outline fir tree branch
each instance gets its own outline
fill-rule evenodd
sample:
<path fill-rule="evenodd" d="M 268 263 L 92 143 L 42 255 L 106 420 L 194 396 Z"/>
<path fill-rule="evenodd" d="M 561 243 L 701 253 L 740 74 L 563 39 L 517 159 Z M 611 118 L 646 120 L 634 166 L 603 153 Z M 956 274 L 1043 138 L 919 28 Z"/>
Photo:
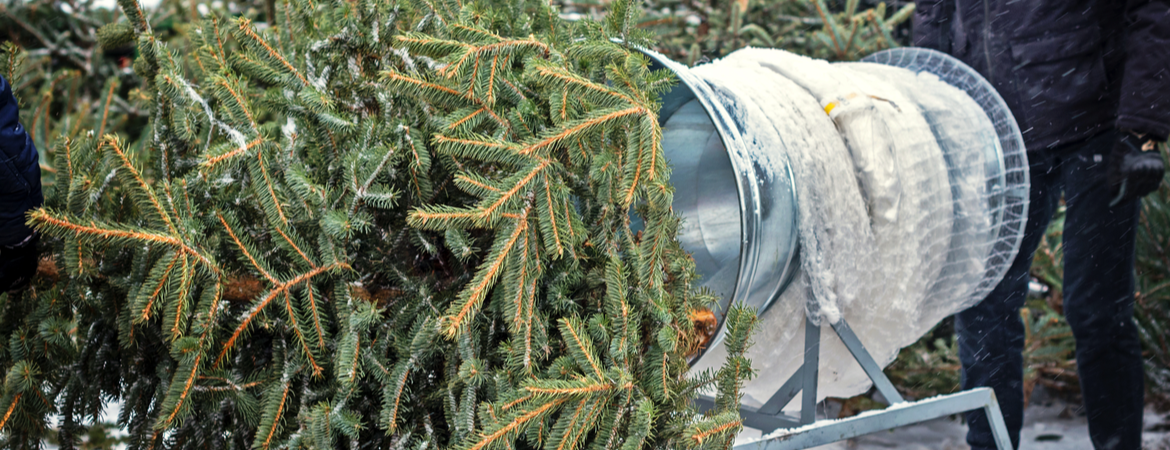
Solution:
<path fill-rule="evenodd" d="M 470 100 L 470 97 L 465 93 L 461 93 L 451 88 L 422 80 L 402 75 L 393 71 L 386 71 L 382 73 L 384 77 L 394 81 L 414 86 L 421 89 L 425 92 L 429 92 L 433 94 L 443 94 L 451 96 L 450 99 L 459 99 Z"/>
<path fill-rule="evenodd" d="M 535 73 L 540 76 L 545 77 L 551 81 L 555 80 L 565 84 L 600 93 L 617 99 L 630 105 L 634 105 L 639 104 L 635 100 L 624 94 L 593 82 L 572 73 L 563 68 L 546 65 L 540 65 L 535 69 Z M 568 92 L 567 88 L 564 92 Z"/>
<path fill-rule="evenodd" d="M 457 120 L 448 125 L 448 129 L 452 130 L 457 128 L 461 125 L 469 121 L 480 114 L 488 110 L 489 109 L 485 106 L 474 111 L 468 115 Z"/>
<path fill-rule="evenodd" d="M 465 183 L 486 191 L 497 193 L 503 192 L 498 188 L 485 183 L 479 180 L 474 179 L 464 174 L 459 174 L 455 176 L 455 181 L 458 183 Z"/>
<path fill-rule="evenodd" d="M 305 355 L 308 359 L 313 371 L 313 376 L 318 376 L 323 372 L 323 368 L 317 364 L 311 348 L 309 346 L 308 341 L 300 329 L 296 317 L 296 313 L 293 308 L 290 298 L 290 293 L 286 290 L 283 294 L 284 302 L 286 306 L 286 312 L 291 323 L 291 327 L 302 347 Z"/>
<path fill-rule="evenodd" d="M 264 381 L 255 381 L 242 384 L 238 384 L 229 379 L 223 377 L 203 376 L 199 376 L 198 379 L 203 380 L 215 380 L 227 384 L 227 386 L 196 386 L 194 390 L 201 392 L 214 392 L 228 390 L 240 391 L 241 392 L 261 385 Z"/>
<path fill-rule="evenodd" d="M 511 234 L 493 253 L 481 268 L 477 270 L 476 276 L 471 285 L 460 293 L 458 302 L 452 304 L 444 318 L 444 332 L 447 336 L 452 337 L 465 327 L 469 317 L 479 310 L 480 306 L 502 271 L 505 262 L 514 248 L 516 243 L 527 231 L 527 208 L 519 219 L 515 220 L 515 224 Z"/>
<path fill-rule="evenodd" d="M 581 325 L 573 323 L 576 322 L 569 318 L 562 318 L 559 322 L 563 334 L 570 338 L 566 341 L 570 347 L 572 356 L 577 359 L 586 362 L 581 369 L 592 369 L 597 380 L 604 380 L 606 379 L 597 358 L 593 353 L 593 345 L 587 336 L 584 337 L 580 331 Z"/>
<path fill-rule="evenodd" d="M 387 433 L 394 433 L 397 429 L 400 407 L 406 388 L 406 382 L 410 375 L 413 368 L 414 358 L 412 357 L 406 361 L 402 361 L 402 367 L 395 370 L 396 375 L 393 380 L 393 390 L 391 406 L 383 410 L 384 417 L 383 421 L 386 425 L 387 429 Z"/>
<path fill-rule="evenodd" d="M 148 298 L 145 306 L 142 310 L 142 314 L 139 316 L 138 321 L 143 322 L 149 320 L 152 307 L 155 300 L 163 290 L 172 271 L 179 258 L 172 256 L 171 261 L 163 272 L 161 277 L 158 282 L 157 286 Z"/>
<path fill-rule="evenodd" d="M 125 169 L 129 171 L 138 185 L 138 187 L 146 196 L 168 228 L 171 234 L 175 236 L 179 235 L 178 231 L 168 214 L 165 211 L 150 185 L 144 180 L 141 174 L 133 164 L 121 147 L 120 140 L 115 136 L 110 135 L 102 138 L 118 157 Z"/>
<path fill-rule="evenodd" d="M 276 431 L 279 426 L 281 418 L 283 414 L 290 387 L 289 383 L 283 383 L 283 388 L 278 406 L 273 417 L 273 420 L 265 436 L 264 440 L 259 447 L 266 449 L 270 448 L 273 439 Z"/>
<path fill-rule="evenodd" d="M 316 268 L 301 274 L 283 283 L 279 283 L 259 302 L 252 307 L 246 317 L 235 330 L 223 347 L 215 362 L 215 367 L 219 365 L 238 339 L 258 314 L 275 298 L 290 289 L 302 283 L 306 283 L 320 274 L 339 269 L 351 269 L 350 265 L 343 262 L 339 262 Z"/>
<path fill-rule="evenodd" d="M 263 152 L 257 152 L 257 161 L 269 195 L 275 208 L 280 221 L 277 227 L 279 229 L 280 225 L 287 226 L 288 220 L 283 210 L 280 205 L 280 201 L 276 194 L 272 179 L 269 174 L 267 169 L 264 164 Z M 289 239 L 289 244 L 296 248 L 296 246 Z M 297 251 L 303 255 L 298 248 Z M 310 265 L 313 262 L 309 261 Z"/>
<path fill-rule="evenodd" d="M 508 434 L 527 426 L 536 419 L 542 416 L 554 408 L 558 407 L 566 401 L 563 399 L 556 399 L 531 410 L 515 418 L 511 422 L 488 435 L 481 435 L 482 439 L 475 444 L 464 450 L 482 450 Z"/>
<path fill-rule="evenodd" d="M 233 150 L 220 155 L 207 157 L 201 165 L 203 166 L 205 170 L 209 170 L 213 168 L 221 162 L 234 158 L 250 150 L 263 143 L 265 139 L 261 136 L 259 136 L 242 147 L 237 147 Z"/>
<path fill-rule="evenodd" d="M 276 225 L 274 227 L 281 236 L 293 249 L 311 268 L 316 268 L 317 266 L 309 256 L 298 246 L 297 246 L 284 230 L 284 226 Z"/>
<path fill-rule="evenodd" d="M 638 106 L 628 108 L 614 111 L 594 116 L 581 121 L 570 127 L 564 127 L 558 132 L 539 141 L 525 146 L 518 152 L 522 155 L 528 155 L 533 153 L 538 150 L 546 148 L 560 143 L 568 139 L 574 138 L 583 132 L 611 121 L 632 115 L 650 113 L 647 109 Z"/>
<path fill-rule="evenodd" d="M 689 437 L 697 444 L 702 444 L 706 439 L 729 431 L 738 428 L 743 424 L 743 420 L 734 420 L 721 423 L 716 422 L 713 426 L 705 429 L 701 428 L 694 428 Z"/>
<path fill-rule="evenodd" d="M 180 240 L 174 237 L 139 231 L 133 231 L 104 228 L 95 225 L 89 226 L 75 224 L 67 219 L 55 217 L 51 211 L 46 208 L 40 208 L 29 213 L 29 221 L 50 234 L 58 235 L 64 237 L 64 233 L 54 232 L 58 230 L 68 233 L 87 236 L 102 239 L 112 243 L 119 239 L 135 240 L 143 243 L 159 243 L 173 246 L 196 258 L 212 271 L 218 273 L 218 268 L 209 259 Z"/>
<path fill-rule="evenodd" d="M 189 265 L 186 254 L 182 254 L 183 262 L 182 275 L 178 292 L 175 296 L 176 309 L 174 321 L 172 325 L 171 334 L 172 340 L 180 338 L 182 333 L 180 329 L 184 317 L 183 313 L 194 276 L 193 270 Z"/>
<path fill-rule="evenodd" d="M 555 250 L 555 254 L 559 256 L 563 254 L 564 248 L 560 234 L 560 226 L 559 228 L 556 221 L 557 209 L 554 203 L 551 184 L 547 172 L 544 176 L 544 200 L 546 203 L 547 212 L 541 216 L 549 218 L 550 223 L 548 228 L 549 232 L 553 238 L 553 247 Z"/>
<path fill-rule="evenodd" d="M 266 50 L 269 56 L 278 61 L 290 72 L 296 76 L 306 87 L 310 86 L 308 80 L 298 71 L 278 52 L 274 49 L 260 36 L 256 33 L 249 19 L 242 17 L 238 19 L 238 29 L 246 36 Z"/>
<path fill-rule="evenodd" d="M 216 216 L 226 231 L 238 248 L 250 262 L 253 268 L 257 270 L 260 274 L 272 284 L 278 286 L 281 284 L 278 280 L 267 271 L 256 259 L 240 239 L 232 228 L 227 222 L 223 215 L 217 211 Z"/>
<path fill-rule="evenodd" d="M 249 126 L 255 131 L 257 129 L 257 125 L 252 113 L 248 110 L 246 101 L 240 94 L 240 93 L 229 84 L 227 79 L 223 77 L 216 77 L 214 80 L 214 84 L 222 89 L 229 94 L 229 95 L 244 114 L 248 121 Z"/>
<path fill-rule="evenodd" d="M 327 348 L 324 339 L 325 333 L 322 326 L 317 304 L 315 297 L 315 291 L 311 286 L 306 289 L 307 300 L 311 310 L 313 323 L 317 333 L 318 339 L 318 348 L 323 349 Z"/>
<path fill-rule="evenodd" d="M 201 360 L 203 356 L 201 352 L 196 355 L 183 388 L 173 407 L 165 420 L 161 420 L 155 425 L 156 430 L 160 430 L 173 424 L 175 420 L 178 416 L 195 382 L 197 373 L 200 367 Z M 176 377 L 179 375 L 176 372 Z"/>

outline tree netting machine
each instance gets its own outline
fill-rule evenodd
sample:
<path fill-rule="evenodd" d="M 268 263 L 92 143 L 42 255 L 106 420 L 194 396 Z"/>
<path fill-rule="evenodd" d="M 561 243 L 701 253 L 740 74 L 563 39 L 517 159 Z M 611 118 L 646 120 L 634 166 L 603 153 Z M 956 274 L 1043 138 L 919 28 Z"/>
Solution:
<path fill-rule="evenodd" d="M 972 410 L 985 410 L 1001 450 L 1012 448 L 992 389 L 980 388 L 918 401 L 906 402 L 881 370 L 895 358 L 899 349 L 916 341 L 942 319 L 982 300 L 997 285 L 1017 253 L 1027 214 L 1029 182 L 1025 150 L 1016 121 L 991 85 L 966 65 L 947 55 L 926 49 L 907 48 L 881 51 L 857 63 L 826 63 L 777 50 L 743 49 L 712 63 L 690 69 L 653 52 L 646 52 L 655 66 L 673 71 L 681 82 L 662 99 L 663 148 L 673 167 L 674 209 L 683 219 L 678 239 L 694 257 L 703 285 L 721 298 L 716 317 L 736 302 L 757 309 L 761 324 L 748 355 L 758 375 L 744 386 L 741 412 L 745 427 L 759 431 L 759 437 L 741 434 L 735 448 L 772 450 L 806 448 Z M 817 420 L 816 404 L 826 397 L 850 397 L 873 388 L 892 406 L 841 420 Z M 718 366 L 725 357 L 721 329 L 691 364 L 694 371 Z M 699 397 L 700 407 L 711 404 L 709 398 Z"/>

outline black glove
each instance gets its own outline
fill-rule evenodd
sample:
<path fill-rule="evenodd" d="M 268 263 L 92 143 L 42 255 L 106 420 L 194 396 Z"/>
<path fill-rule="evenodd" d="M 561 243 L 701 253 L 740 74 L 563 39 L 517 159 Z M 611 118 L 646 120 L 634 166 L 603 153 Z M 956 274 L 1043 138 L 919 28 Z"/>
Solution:
<path fill-rule="evenodd" d="M 1155 150 L 1152 139 L 1123 131 L 1119 140 L 1114 146 L 1110 156 L 1107 176 L 1113 199 L 1110 206 L 1145 196 L 1157 189 L 1163 178 L 1164 166 L 1161 154 Z"/>
<path fill-rule="evenodd" d="M 39 234 L 33 234 L 22 242 L 12 246 L 0 246 L 0 293 L 24 288 L 32 279 L 36 272 L 38 263 L 37 258 L 37 244 L 39 240 Z"/>

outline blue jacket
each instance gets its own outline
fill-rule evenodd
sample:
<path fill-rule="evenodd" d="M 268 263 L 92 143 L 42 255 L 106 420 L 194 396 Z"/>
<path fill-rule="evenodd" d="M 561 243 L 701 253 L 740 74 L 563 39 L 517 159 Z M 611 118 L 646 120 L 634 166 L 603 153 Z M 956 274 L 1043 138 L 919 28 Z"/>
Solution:
<path fill-rule="evenodd" d="M 26 225 L 26 212 L 43 205 L 43 198 L 40 179 L 39 156 L 31 139 L 19 121 L 19 106 L 13 95 L 11 86 L 4 78 L 0 76 L 0 246 L 8 246 L 20 243 L 34 231 Z"/>
<path fill-rule="evenodd" d="M 1163 141 L 1170 132 L 1170 0 L 917 0 L 914 44 L 950 53 L 967 63 L 987 78 L 1002 95 L 1018 121 L 1029 152 L 1078 142 L 1113 127 L 1147 133 Z"/>

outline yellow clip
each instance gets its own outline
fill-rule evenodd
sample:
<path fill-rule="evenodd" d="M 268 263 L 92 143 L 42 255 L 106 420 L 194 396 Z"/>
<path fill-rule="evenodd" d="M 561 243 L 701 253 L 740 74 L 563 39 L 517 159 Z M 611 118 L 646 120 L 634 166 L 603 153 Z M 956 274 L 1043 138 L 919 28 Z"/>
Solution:
<path fill-rule="evenodd" d="M 850 93 L 843 96 L 838 96 L 837 100 L 829 103 L 824 106 L 824 110 L 826 113 L 831 115 L 831 112 L 842 103 L 846 102 L 859 96 L 855 93 Z"/>

